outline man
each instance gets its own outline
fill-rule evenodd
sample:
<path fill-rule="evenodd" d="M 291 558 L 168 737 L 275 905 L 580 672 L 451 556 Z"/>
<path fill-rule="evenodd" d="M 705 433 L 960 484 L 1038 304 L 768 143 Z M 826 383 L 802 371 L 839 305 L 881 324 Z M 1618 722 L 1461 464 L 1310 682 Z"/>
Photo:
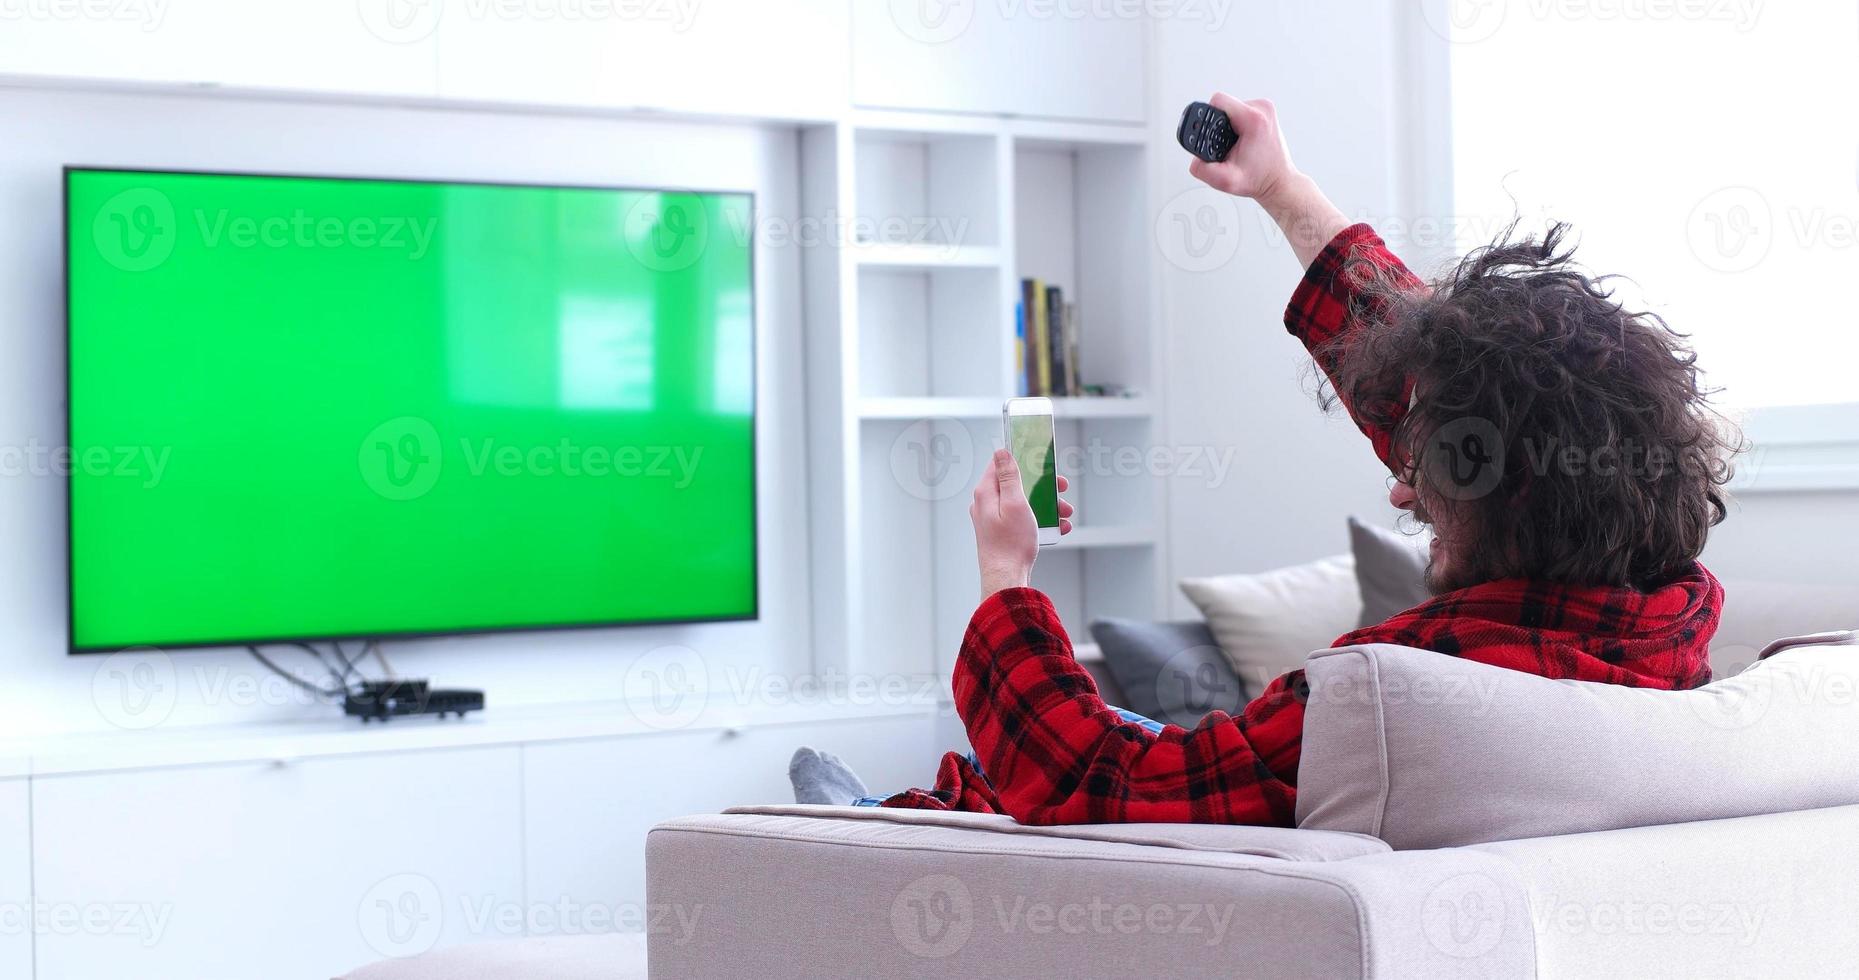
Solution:
<path fill-rule="evenodd" d="M 1334 645 L 1391 642 L 1548 677 L 1664 689 L 1689 689 L 1708 682 L 1707 646 L 1718 620 L 1723 590 L 1697 561 L 1709 528 L 1722 519 L 1731 445 L 1682 339 L 1652 315 L 1626 311 L 1570 263 L 1558 225 L 1541 241 L 1505 239 L 1473 253 L 1431 289 L 1421 284 L 1366 225 L 1353 225 L 1290 160 L 1271 103 L 1214 96 L 1240 138 L 1226 162 L 1193 162 L 1191 173 L 1216 189 L 1256 200 L 1284 230 L 1306 272 L 1287 309 L 1286 326 L 1305 346 L 1395 479 L 1389 501 L 1433 529 L 1427 580 L 1435 599 L 1338 639 Z M 955 667 L 954 697 L 975 752 L 945 756 L 933 790 L 909 790 L 882 802 L 888 806 L 1004 812 L 1025 823 L 1199 822 L 1292 826 L 1306 687 L 1301 669 L 1281 676 L 1235 718 L 1216 711 L 1191 730 L 1148 723 L 1105 705 L 1080 666 L 1049 599 L 1027 586 L 1037 549 L 1035 525 L 1011 457 L 1002 452 L 975 491 L 973 507 L 983 594 Z M 830 757 L 803 748 L 793 764 L 797 795 L 840 804 L 864 794 L 855 777 Z"/>

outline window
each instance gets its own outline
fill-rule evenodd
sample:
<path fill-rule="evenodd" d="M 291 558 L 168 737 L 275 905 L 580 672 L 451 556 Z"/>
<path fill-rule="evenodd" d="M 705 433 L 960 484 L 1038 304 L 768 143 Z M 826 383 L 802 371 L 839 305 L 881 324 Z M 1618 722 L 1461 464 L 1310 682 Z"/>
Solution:
<path fill-rule="evenodd" d="M 1455 225 L 1462 249 L 1489 239 L 1514 213 L 1539 231 L 1550 217 L 1571 221 L 1579 237 L 1578 257 L 1591 271 L 1622 273 L 1621 297 L 1649 307 L 1691 338 L 1723 405 L 1743 409 L 1859 402 L 1859 204 L 1859 4 L 1736 0 L 1443 0 L 1432 25 L 1450 36 Z"/>

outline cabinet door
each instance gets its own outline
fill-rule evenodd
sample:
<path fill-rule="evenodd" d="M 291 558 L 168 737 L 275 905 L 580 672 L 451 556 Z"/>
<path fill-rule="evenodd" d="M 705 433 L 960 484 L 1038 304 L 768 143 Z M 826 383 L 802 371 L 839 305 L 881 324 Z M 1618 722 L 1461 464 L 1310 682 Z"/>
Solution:
<path fill-rule="evenodd" d="M 500 938 L 511 930 L 512 912 L 522 912 L 519 749 L 502 747 L 313 760 L 281 765 L 250 764 L 35 778 L 33 788 L 33 861 L 38 906 L 58 915 L 37 937 L 38 980 L 120 977 L 244 980 L 256 976 L 325 980 L 367 962 L 460 942 Z"/>
<path fill-rule="evenodd" d="M 840 756 L 880 795 L 931 782 L 938 760 L 929 713 L 893 718 L 755 727 L 731 735 L 713 731 L 556 743 L 525 748 L 524 774 L 527 804 L 528 895 L 533 903 L 564 908 L 598 909 L 602 917 L 638 916 L 645 900 L 645 834 L 653 825 L 678 816 L 716 812 L 733 805 L 793 802 L 786 766 L 795 748 L 806 744 Z M 626 921 L 557 923 L 562 932 L 626 929 Z"/>
<path fill-rule="evenodd" d="M 32 4 L 24 16 L 0 18 L 0 72 L 113 80 L 217 84 L 229 86 L 432 97 L 436 90 L 431 14 L 443 5 L 402 0 L 263 0 L 131 0 L 106 4 Z"/>
<path fill-rule="evenodd" d="M 876 0 L 853 4 L 853 101 L 860 106 L 989 113 L 1118 122 L 1142 122 L 1146 22 L 1138 14 L 1142 5 L 1044 3 L 1033 0 L 996 4 L 979 0 Z"/>
<path fill-rule="evenodd" d="M 631 108 L 790 118 L 832 118 L 847 106 L 846 9 L 843 0 L 650 0 L 634 3 L 561 5 L 559 15 L 500 16 L 498 4 L 486 4 L 478 14 L 449 9 L 439 31 L 439 85 L 443 96 L 478 101 Z M 575 8 L 599 13 L 569 17 Z"/>

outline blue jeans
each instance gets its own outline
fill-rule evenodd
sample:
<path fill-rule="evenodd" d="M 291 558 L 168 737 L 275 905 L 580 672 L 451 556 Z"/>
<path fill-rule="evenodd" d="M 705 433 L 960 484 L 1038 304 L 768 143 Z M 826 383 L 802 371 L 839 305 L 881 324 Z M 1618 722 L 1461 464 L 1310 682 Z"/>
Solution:
<path fill-rule="evenodd" d="M 1124 721 L 1136 724 L 1153 733 L 1159 733 L 1163 728 L 1164 724 L 1124 709 L 1112 706 L 1112 710 L 1116 712 Z M 879 806 L 886 797 L 863 797 L 853 801 L 853 806 Z M 968 756 L 969 763 L 985 778 L 986 774 L 972 751 Z"/>

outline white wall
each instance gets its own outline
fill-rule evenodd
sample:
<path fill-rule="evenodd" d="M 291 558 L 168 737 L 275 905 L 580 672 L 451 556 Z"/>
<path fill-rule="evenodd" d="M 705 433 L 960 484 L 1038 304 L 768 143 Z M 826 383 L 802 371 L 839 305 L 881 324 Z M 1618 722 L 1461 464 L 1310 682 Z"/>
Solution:
<path fill-rule="evenodd" d="M 1324 416 L 1314 400 L 1303 348 L 1283 330 L 1283 310 L 1300 278 L 1300 268 L 1287 245 L 1256 206 L 1204 190 L 1188 173 L 1187 154 L 1162 151 L 1156 185 L 1161 324 L 1169 342 L 1161 383 L 1170 442 L 1236 454 L 1225 481 L 1178 477 L 1168 481 L 1171 577 L 1260 570 L 1348 550 L 1344 518 L 1353 513 L 1391 521 L 1393 512 L 1386 502 L 1386 475 L 1364 439 L 1343 415 Z M 1396 66 L 1393 6 L 1278 1 L 1239 8 L 1218 32 L 1199 22 L 1159 21 L 1151 114 L 1156 144 L 1172 144 L 1181 107 L 1220 89 L 1241 98 L 1268 97 L 1275 102 L 1298 166 L 1315 177 L 1347 213 L 1397 214 L 1402 181 L 1391 152 L 1400 126 L 1390 92 Z M 1209 245 L 1202 214 L 1216 215 L 1219 241 Z M 1177 593 L 1174 614 L 1187 615 L 1192 608 Z"/>
<path fill-rule="evenodd" d="M 287 101 L 0 88 L 0 122 L 8 133 L 0 154 L 0 375 L 0 447 L 58 446 L 64 433 L 61 171 L 64 164 L 753 190 L 763 224 L 797 213 L 797 139 L 791 129 L 401 108 L 321 105 Z M 388 653 L 401 673 L 485 689 L 492 704 L 619 699 L 627 670 L 646 652 L 669 644 L 690 647 L 711 670 L 799 671 L 809 665 L 808 559 L 797 254 L 792 247 L 770 248 L 758 236 L 755 256 L 758 345 L 760 622 L 464 637 L 388 643 Z M 154 670 L 137 671 L 121 657 L 65 655 L 65 509 L 62 477 L 25 474 L 0 477 L 0 631 L 0 735 L 108 729 L 115 723 L 191 725 L 262 719 L 327 718 L 330 708 L 304 702 L 236 650 L 146 656 Z M 142 712 L 126 717 L 124 705 L 146 700 Z"/>

